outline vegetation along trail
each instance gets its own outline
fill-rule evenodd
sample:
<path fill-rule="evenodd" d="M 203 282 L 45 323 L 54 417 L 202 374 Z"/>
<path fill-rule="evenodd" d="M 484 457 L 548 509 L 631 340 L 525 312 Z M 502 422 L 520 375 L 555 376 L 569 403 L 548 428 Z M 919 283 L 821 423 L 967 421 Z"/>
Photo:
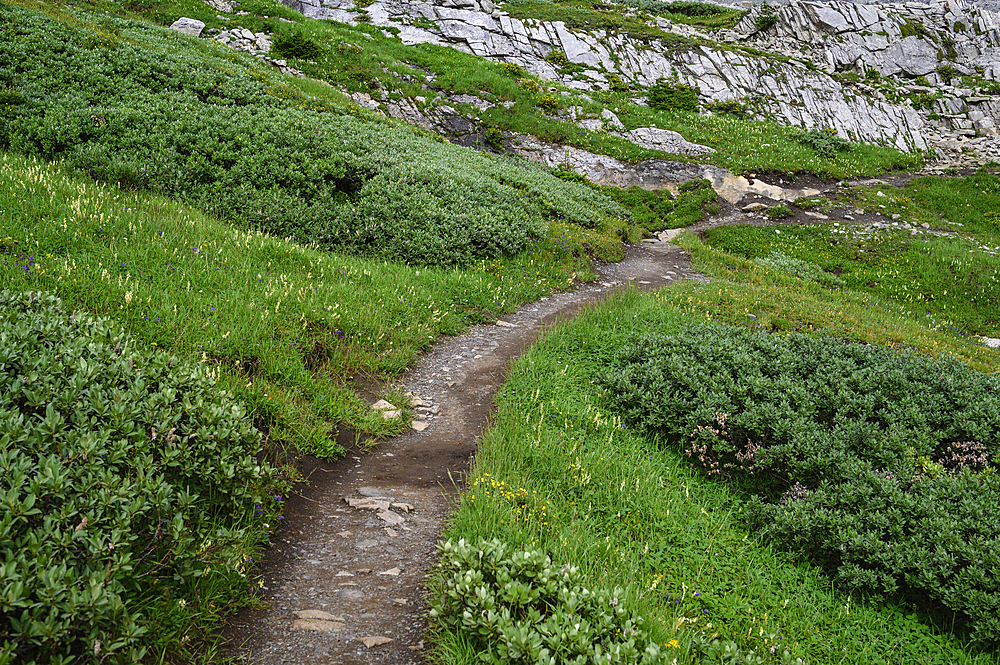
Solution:
<path fill-rule="evenodd" d="M 228 637 L 247 661 L 258 663 L 422 663 L 425 604 L 423 600 L 424 579 L 438 556 L 436 542 L 469 467 L 479 432 L 488 424 L 493 398 L 503 381 L 509 361 L 522 353 L 550 323 L 567 317 L 615 290 L 633 286 L 643 290 L 660 287 L 679 279 L 705 279 L 691 270 L 687 256 L 675 245 L 659 242 L 631 247 L 624 261 L 599 267 L 599 281 L 531 303 L 493 325 L 481 325 L 436 346 L 401 380 L 427 427 L 379 444 L 372 452 L 355 452 L 336 463 L 315 462 L 309 474 L 310 486 L 288 501 L 283 526 L 276 534 L 264 568 L 263 586 L 268 609 L 246 610 L 229 626 Z"/>

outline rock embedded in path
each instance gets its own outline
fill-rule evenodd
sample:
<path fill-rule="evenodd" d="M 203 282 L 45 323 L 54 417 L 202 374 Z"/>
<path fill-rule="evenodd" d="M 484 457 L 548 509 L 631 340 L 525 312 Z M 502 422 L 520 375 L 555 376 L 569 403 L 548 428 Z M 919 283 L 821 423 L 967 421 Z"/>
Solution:
<path fill-rule="evenodd" d="M 393 639 L 382 636 L 368 636 L 359 639 L 367 648 L 371 648 L 392 642 Z"/>
<path fill-rule="evenodd" d="M 428 423 L 424 421 L 418 421 L 414 420 L 416 421 L 412 421 L 411 426 L 412 429 L 418 432 L 422 432 L 428 427 Z"/>
<path fill-rule="evenodd" d="M 404 523 L 405 519 L 399 515 L 387 510 L 378 514 L 376 516 L 392 526 L 398 525 Z"/>
<path fill-rule="evenodd" d="M 343 617 L 330 614 L 321 610 L 309 609 L 292 612 L 297 618 L 292 624 L 292 630 L 314 631 L 321 632 L 339 632 L 346 628 Z"/>

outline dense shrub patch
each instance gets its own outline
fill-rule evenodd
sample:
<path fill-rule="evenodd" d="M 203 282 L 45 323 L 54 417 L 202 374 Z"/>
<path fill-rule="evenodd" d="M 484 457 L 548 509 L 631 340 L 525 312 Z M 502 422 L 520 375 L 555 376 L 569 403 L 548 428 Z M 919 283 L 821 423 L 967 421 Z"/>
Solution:
<path fill-rule="evenodd" d="M 678 82 L 671 82 L 661 78 L 648 90 L 647 102 L 649 107 L 657 110 L 670 111 L 675 111 L 679 110 L 697 112 L 699 104 L 699 94 L 698 89 Z"/>
<path fill-rule="evenodd" d="M 579 568 L 569 564 L 556 566 L 544 551 L 510 549 L 499 541 L 480 541 L 476 546 L 462 539 L 440 543 L 442 573 L 437 591 L 431 601 L 431 618 L 462 633 L 476 649 L 482 662 L 493 664 L 553 665 L 565 663 L 611 663 L 635 665 L 667 662 L 666 656 L 642 629 L 642 618 L 629 612 L 621 598 L 623 592 L 595 591 L 585 588 Z"/>
<path fill-rule="evenodd" d="M 851 147 L 851 142 L 838 136 L 837 130 L 826 128 L 822 129 L 814 128 L 808 131 L 797 131 L 793 136 L 797 142 L 814 150 L 818 156 L 829 159 L 836 157 L 837 153 L 849 151 Z"/>
<path fill-rule="evenodd" d="M 54 296 L 0 292 L 0 516 L 0 635 L 0 662 L 59 663 L 87 654 L 99 661 L 124 662 L 143 656 L 146 642 L 170 637 L 153 633 L 151 605 L 185 597 L 185 587 L 206 576 L 226 576 L 231 589 L 237 589 L 244 543 L 252 526 L 263 519 L 261 504 L 272 478 L 270 468 L 254 460 L 262 441 L 241 409 L 199 366 L 143 348 L 107 321 L 65 309 Z"/>
<path fill-rule="evenodd" d="M 947 357 L 934 358 L 795 333 L 782 337 L 716 325 L 693 327 L 673 336 L 641 336 L 624 349 L 602 380 L 611 403 L 629 420 L 678 447 L 709 475 L 732 478 L 755 495 L 748 516 L 782 545 L 802 551 L 849 586 L 902 596 L 920 608 L 962 616 L 975 639 L 986 644 L 1000 639 L 1000 484 L 991 465 L 1000 450 L 1000 378 L 975 372 Z"/>
<path fill-rule="evenodd" d="M 98 28 L 84 13 L 75 27 L 23 9 L 6 6 L 0 10 L 9 16 L 0 43 L 0 86 L 16 90 L 22 102 L 0 106 L 0 146 L 49 159 L 61 159 L 97 179 L 168 194 L 194 204 L 226 221 L 329 248 L 423 264 L 462 265 L 476 258 L 517 253 L 546 231 L 545 219 L 555 218 L 592 227 L 607 216 L 627 216 L 619 206 L 581 184 L 561 181 L 522 160 L 493 158 L 428 138 L 404 124 L 356 117 L 328 105 L 318 109 L 264 65 L 210 45 L 184 49 L 177 45 L 184 37 L 133 22 L 103 17 Z M 94 42 L 91 37 L 108 34 L 110 42 Z"/>

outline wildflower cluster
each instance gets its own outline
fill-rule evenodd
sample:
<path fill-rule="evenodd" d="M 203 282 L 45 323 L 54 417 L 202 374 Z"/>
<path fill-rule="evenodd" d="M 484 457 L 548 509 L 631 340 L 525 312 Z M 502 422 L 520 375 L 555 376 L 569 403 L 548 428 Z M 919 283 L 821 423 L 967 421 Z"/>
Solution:
<path fill-rule="evenodd" d="M 496 479 L 489 474 L 483 474 L 474 481 L 469 491 L 468 500 L 473 502 L 482 501 L 502 502 L 510 506 L 511 515 L 515 521 L 521 521 L 548 527 L 548 516 L 547 512 L 550 502 L 541 498 L 535 490 L 529 491 L 524 488 L 514 488 L 505 481 Z"/>

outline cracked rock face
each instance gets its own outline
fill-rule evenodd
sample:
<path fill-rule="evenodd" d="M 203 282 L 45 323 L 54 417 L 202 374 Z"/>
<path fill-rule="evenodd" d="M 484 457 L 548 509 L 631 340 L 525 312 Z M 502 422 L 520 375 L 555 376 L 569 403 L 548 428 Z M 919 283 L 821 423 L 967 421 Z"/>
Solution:
<path fill-rule="evenodd" d="M 285 0 L 286 4 L 310 16 L 356 23 L 357 12 L 367 12 L 370 24 L 400 29 L 399 37 L 405 44 L 428 43 L 445 45 L 486 58 L 519 64 L 535 75 L 552 80 L 562 80 L 559 73 L 545 58 L 552 50 L 563 51 L 570 62 L 593 68 L 563 82 L 580 89 L 606 88 L 605 71 L 646 86 L 661 78 L 677 78 L 698 88 L 707 102 L 763 98 L 765 102 L 752 108 L 758 116 L 797 126 L 835 128 L 844 137 L 868 143 L 887 143 L 905 151 L 928 147 L 921 132 L 922 120 L 912 109 L 850 93 L 829 75 L 796 62 L 768 60 L 722 48 L 665 49 L 657 44 L 645 44 L 601 31 L 591 33 L 569 30 L 563 22 L 523 21 L 495 11 L 490 0 L 438 0 L 434 3 L 411 0 L 383 0 L 358 10 L 352 0 Z M 876 24 L 879 14 L 862 5 L 849 16 L 814 3 L 796 3 L 812 9 L 796 16 L 796 35 L 826 35 L 850 28 L 852 21 Z M 911 71 L 924 71 L 932 55 L 921 41 L 904 42 L 895 44 L 899 54 L 895 62 L 903 63 Z M 659 27 L 686 35 L 696 32 L 690 27 L 664 23 Z"/>

